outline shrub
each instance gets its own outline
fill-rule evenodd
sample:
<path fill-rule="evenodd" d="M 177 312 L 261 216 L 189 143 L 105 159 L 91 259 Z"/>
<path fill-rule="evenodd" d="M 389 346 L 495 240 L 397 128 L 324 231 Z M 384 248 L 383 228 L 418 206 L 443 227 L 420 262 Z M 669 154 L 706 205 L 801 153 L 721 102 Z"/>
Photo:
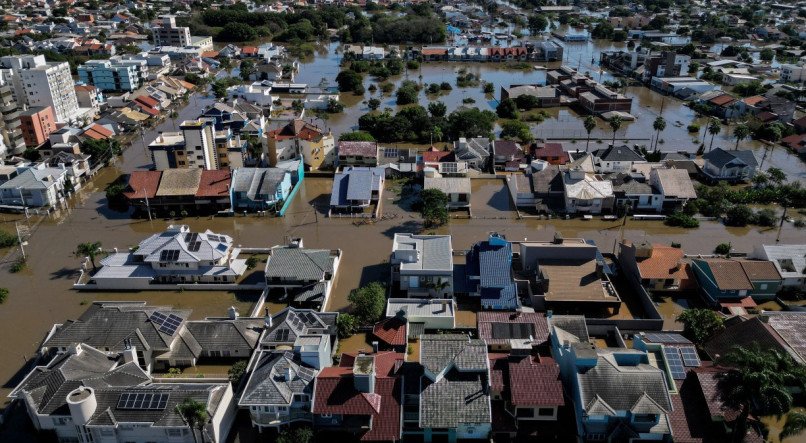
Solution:
<path fill-rule="evenodd" d="M 248 270 L 254 269 L 257 265 L 259 261 L 258 262 L 258 258 L 254 256 L 250 256 L 246 261 L 245 263 L 247 267 Z"/>
<path fill-rule="evenodd" d="M 341 339 L 349 338 L 350 336 L 354 335 L 357 330 L 359 325 L 358 320 L 355 316 L 347 313 L 341 313 L 337 318 L 337 329 L 338 337 Z"/>
<path fill-rule="evenodd" d="M 494 84 L 489 82 L 485 82 L 483 88 L 483 92 L 486 94 L 493 94 L 494 92 Z"/>
<path fill-rule="evenodd" d="M 439 89 L 443 91 L 448 91 L 452 90 L 452 86 L 447 82 L 443 82 L 439 85 Z"/>
<path fill-rule="evenodd" d="M 385 289 L 381 283 L 377 282 L 372 282 L 366 286 L 353 290 L 347 298 L 353 306 L 353 313 L 362 324 L 372 324 L 379 320 L 383 314 L 386 302 Z"/>
<path fill-rule="evenodd" d="M 3 304 L 7 299 L 9 294 L 9 290 L 6 288 L 0 288 L 0 304 Z"/>
<path fill-rule="evenodd" d="M 724 328 L 723 320 L 716 311 L 708 309 L 687 309 L 676 319 L 684 324 L 684 335 L 696 344 L 700 345 L 703 343 L 716 332 Z"/>
<path fill-rule="evenodd" d="M 755 218 L 755 223 L 761 226 L 770 227 L 775 226 L 779 219 L 776 213 L 773 209 L 766 208 L 761 210 L 756 213 Z"/>
<path fill-rule="evenodd" d="M 671 245 L 671 247 L 679 249 L 680 247 L 681 249 L 681 244 L 676 242 L 672 242 Z"/>
<path fill-rule="evenodd" d="M 11 234 L 5 231 L 0 230 L 0 248 L 10 247 L 15 245 L 19 242 L 17 236 Z"/>
<path fill-rule="evenodd" d="M 755 215 L 749 207 L 745 205 L 734 205 L 726 211 L 725 224 L 731 226 L 735 226 L 742 227 L 755 222 Z"/>
<path fill-rule="evenodd" d="M 406 66 L 408 69 L 413 70 L 419 69 L 420 65 L 420 64 L 418 61 L 414 60 L 409 60 L 408 62 L 407 60 Z"/>
<path fill-rule="evenodd" d="M 691 124 L 687 126 L 687 128 L 688 132 L 693 133 L 699 132 L 700 130 L 700 125 L 696 124 Z"/>
<path fill-rule="evenodd" d="M 238 360 L 228 371 L 228 378 L 235 388 L 237 388 L 242 378 L 246 371 L 247 367 L 247 360 Z"/>
<path fill-rule="evenodd" d="M 730 242 L 726 243 L 721 243 L 715 247 L 714 252 L 715 253 L 721 255 L 725 255 L 729 254 L 732 248 L 732 246 Z"/>
<path fill-rule="evenodd" d="M 438 226 L 447 223 L 449 218 L 447 210 L 448 196 L 438 189 L 430 189 L 420 192 L 420 205 L 422 216 L 427 226 Z"/>
<path fill-rule="evenodd" d="M 695 228 L 699 227 L 699 221 L 690 215 L 686 214 L 682 212 L 676 212 L 666 217 L 665 223 L 670 226 L 680 227 L 687 228 Z"/>
<path fill-rule="evenodd" d="M 18 260 L 14 262 L 10 268 L 10 272 L 12 273 L 16 273 L 20 272 L 25 269 L 27 264 L 25 258 L 19 258 Z"/>

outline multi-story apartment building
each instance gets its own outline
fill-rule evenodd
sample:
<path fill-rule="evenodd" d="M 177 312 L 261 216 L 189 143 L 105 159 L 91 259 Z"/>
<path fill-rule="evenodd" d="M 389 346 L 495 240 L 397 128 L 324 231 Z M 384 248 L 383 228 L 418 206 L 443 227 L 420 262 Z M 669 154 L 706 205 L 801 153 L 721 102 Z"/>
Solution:
<path fill-rule="evenodd" d="M 109 60 L 92 60 L 88 61 L 83 65 L 78 67 L 78 72 L 80 81 L 86 84 L 95 86 L 102 91 L 133 91 L 139 88 L 142 84 L 144 79 L 141 75 L 142 71 L 146 69 L 146 60 L 123 60 L 111 59 Z"/>
<path fill-rule="evenodd" d="M 25 56 L 8 56 L 0 58 L 0 65 L 13 71 L 11 77 L 16 99 L 22 103 L 22 96 L 29 107 L 40 107 L 52 106 L 55 114 L 56 120 L 60 122 L 68 122 L 78 116 L 79 108 L 68 62 L 46 62 L 44 55 L 27 55 Z"/>
<path fill-rule="evenodd" d="M 201 118 L 197 120 L 189 120 L 182 123 L 179 132 L 161 133 L 149 146 L 153 162 L 157 170 L 163 170 L 175 168 L 201 168 L 206 170 L 243 167 L 247 144 L 229 130 L 215 131 L 213 119 Z"/>
<path fill-rule="evenodd" d="M 38 147 L 48 140 L 49 135 L 57 129 L 53 109 L 50 105 L 46 107 L 33 107 L 21 113 L 19 117 L 21 125 L 22 135 L 26 146 L 31 147 Z"/>
<path fill-rule="evenodd" d="M 19 112 L 21 108 L 15 99 L 12 85 L 5 82 L 2 75 L 0 76 L 0 158 L 10 155 L 17 155 L 22 153 L 25 149 L 25 144 L 20 125 Z"/>
<path fill-rule="evenodd" d="M 162 26 L 152 29 L 156 46 L 168 46 L 183 47 L 191 45 L 191 37 L 189 27 L 180 27 L 176 26 L 175 16 L 166 15 L 162 17 Z"/>

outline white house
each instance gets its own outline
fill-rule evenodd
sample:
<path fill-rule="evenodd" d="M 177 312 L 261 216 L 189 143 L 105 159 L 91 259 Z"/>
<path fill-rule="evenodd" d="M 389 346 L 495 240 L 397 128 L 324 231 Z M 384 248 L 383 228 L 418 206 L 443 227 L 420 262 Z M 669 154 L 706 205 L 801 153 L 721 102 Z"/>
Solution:
<path fill-rule="evenodd" d="M 246 85 L 241 85 L 233 86 L 227 89 L 227 94 L 229 99 L 241 98 L 249 102 L 267 109 L 271 112 L 274 98 L 271 94 L 272 88 L 271 84 L 266 82 L 256 82 Z"/>
<path fill-rule="evenodd" d="M 44 162 L 37 165 L 17 168 L 8 181 L 0 184 L 0 204 L 29 207 L 37 207 L 58 206 L 64 199 L 65 192 L 64 188 L 68 175 L 66 167 L 62 163 L 57 167 L 48 167 Z"/>

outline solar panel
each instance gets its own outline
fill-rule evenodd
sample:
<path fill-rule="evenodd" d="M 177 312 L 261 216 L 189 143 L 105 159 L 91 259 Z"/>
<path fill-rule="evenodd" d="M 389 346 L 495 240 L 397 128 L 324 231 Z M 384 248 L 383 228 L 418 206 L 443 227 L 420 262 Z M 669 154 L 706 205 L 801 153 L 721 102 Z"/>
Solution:
<path fill-rule="evenodd" d="M 198 237 L 198 233 L 187 233 L 185 236 L 185 243 L 189 244 L 194 242 L 197 241 Z"/>
<path fill-rule="evenodd" d="M 173 314 L 169 314 L 165 321 L 161 326 L 160 331 L 170 335 L 173 335 L 181 324 L 183 320 L 182 318 L 177 316 Z"/>
<path fill-rule="evenodd" d="M 153 392 L 125 392 L 120 395 L 117 405 L 117 409 L 146 410 L 162 410 L 166 407 L 169 396 L 167 393 Z"/>
<path fill-rule="evenodd" d="M 276 333 L 275 338 L 276 336 L 276 341 L 281 341 L 279 342 L 285 341 L 288 339 L 290 330 L 284 328 L 283 329 L 279 329 Z"/>
<path fill-rule="evenodd" d="M 161 326 L 164 322 L 167 317 L 162 313 L 158 311 L 155 311 L 155 312 L 151 314 L 150 319 L 151 322 L 159 326 Z"/>
<path fill-rule="evenodd" d="M 651 342 L 656 343 L 689 343 L 689 341 L 680 335 L 673 333 L 645 333 L 645 337 Z"/>
<path fill-rule="evenodd" d="M 312 380 L 314 377 L 314 372 L 312 369 L 308 368 L 300 367 L 298 371 L 300 377 L 306 380 Z"/>
<path fill-rule="evenodd" d="M 178 259 L 180 252 L 179 250 L 162 250 L 160 256 L 160 261 L 166 262 L 170 262 L 175 261 Z"/>
<path fill-rule="evenodd" d="M 199 250 L 202 243 L 200 242 L 202 241 L 195 241 L 191 243 L 188 246 L 189 251 L 194 252 L 200 251 Z"/>
<path fill-rule="evenodd" d="M 684 365 L 688 367 L 698 367 L 702 364 L 694 347 L 681 347 L 680 351 Z"/>
<path fill-rule="evenodd" d="M 686 371 L 683 364 L 678 348 L 674 347 L 665 347 L 664 350 L 665 357 L 671 373 L 673 379 L 678 380 L 682 380 L 686 378 Z"/>

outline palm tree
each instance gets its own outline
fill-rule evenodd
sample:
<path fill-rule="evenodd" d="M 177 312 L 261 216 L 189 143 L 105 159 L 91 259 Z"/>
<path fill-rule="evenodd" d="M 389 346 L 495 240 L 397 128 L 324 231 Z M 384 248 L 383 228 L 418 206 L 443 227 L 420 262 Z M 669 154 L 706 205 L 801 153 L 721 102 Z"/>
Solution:
<path fill-rule="evenodd" d="M 726 373 L 720 375 L 718 386 L 720 390 L 722 399 L 728 405 L 741 411 L 733 428 L 733 441 L 742 442 L 746 434 L 748 415 L 752 412 L 756 415 L 782 415 L 791 409 L 794 400 L 788 388 L 806 386 L 806 368 L 799 365 L 788 354 L 770 350 L 762 350 L 757 346 L 747 348 L 739 346 L 734 348 L 725 355 L 716 360 L 718 365 L 729 368 Z"/>
<path fill-rule="evenodd" d="M 802 433 L 806 428 L 806 413 L 794 411 L 787 414 L 787 419 L 782 431 L 779 435 L 779 440 L 782 441 L 787 438 L 796 436 Z"/>
<path fill-rule="evenodd" d="M 196 435 L 196 430 L 198 430 L 202 438 L 202 443 L 204 440 L 204 429 L 209 417 L 207 410 L 206 404 L 189 398 L 176 406 L 176 412 L 179 414 L 190 429 L 193 436 L 194 442 L 198 442 Z"/>
<path fill-rule="evenodd" d="M 617 115 L 610 119 L 609 124 L 613 132 L 612 146 L 613 145 L 615 145 L 615 141 L 616 133 L 620 128 L 623 123 L 623 120 L 621 116 Z"/>
<path fill-rule="evenodd" d="M 449 281 L 438 278 L 437 282 L 430 282 L 426 283 L 426 287 L 428 288 L 430 293 L 432 293 L 432 298 L 443 292 L 446 288 L 450 286 Z"/>
<path fill-rule="evenodd" d="M 596 122 L 594 117 L 588 114 L 584 120 L 583 124 L 587 134 L 586 153 L 588 152 L 589 148 L 590 136 L 592 131 L 596 126 Z"/>
<path fill-rule="evenodd" d="M 95 259 L 101 250 L 101 242 L 85 242 L 78 245 L 76 249 L 75 254 L 81 257 L 88 257 L 90 260 L 94 271 L 97 270 Z"/>
<path fill-rule="evenodd" d="M 739 143 L 750 135 L 750 129 L 748 125 L 743 122 L 735 127 L 733 131 L 733 135 L 736 140 L 735 150 L 738 150 Z"/>
<path fill-rule="evenodd" d="M 710 133 L 712 137 L 709 147 L 709 153 L 712 148 L 715 136 L 721 132 L 721 122 L 716 118 L 712 118 L 709 122 L 707 129 L 708 133 Z"/>
<path fill-rule="evenodd" d="M 665 129 L 666 125 L 666 121 L 665 120 L 662 116 L 658 116 L 653 123 L 653 127 L 656 131 L 656 135 L 655 146 L 654 150 L 657 151 L 658 147 L 658 141 L 660 132 L 661 132 Z"/>

